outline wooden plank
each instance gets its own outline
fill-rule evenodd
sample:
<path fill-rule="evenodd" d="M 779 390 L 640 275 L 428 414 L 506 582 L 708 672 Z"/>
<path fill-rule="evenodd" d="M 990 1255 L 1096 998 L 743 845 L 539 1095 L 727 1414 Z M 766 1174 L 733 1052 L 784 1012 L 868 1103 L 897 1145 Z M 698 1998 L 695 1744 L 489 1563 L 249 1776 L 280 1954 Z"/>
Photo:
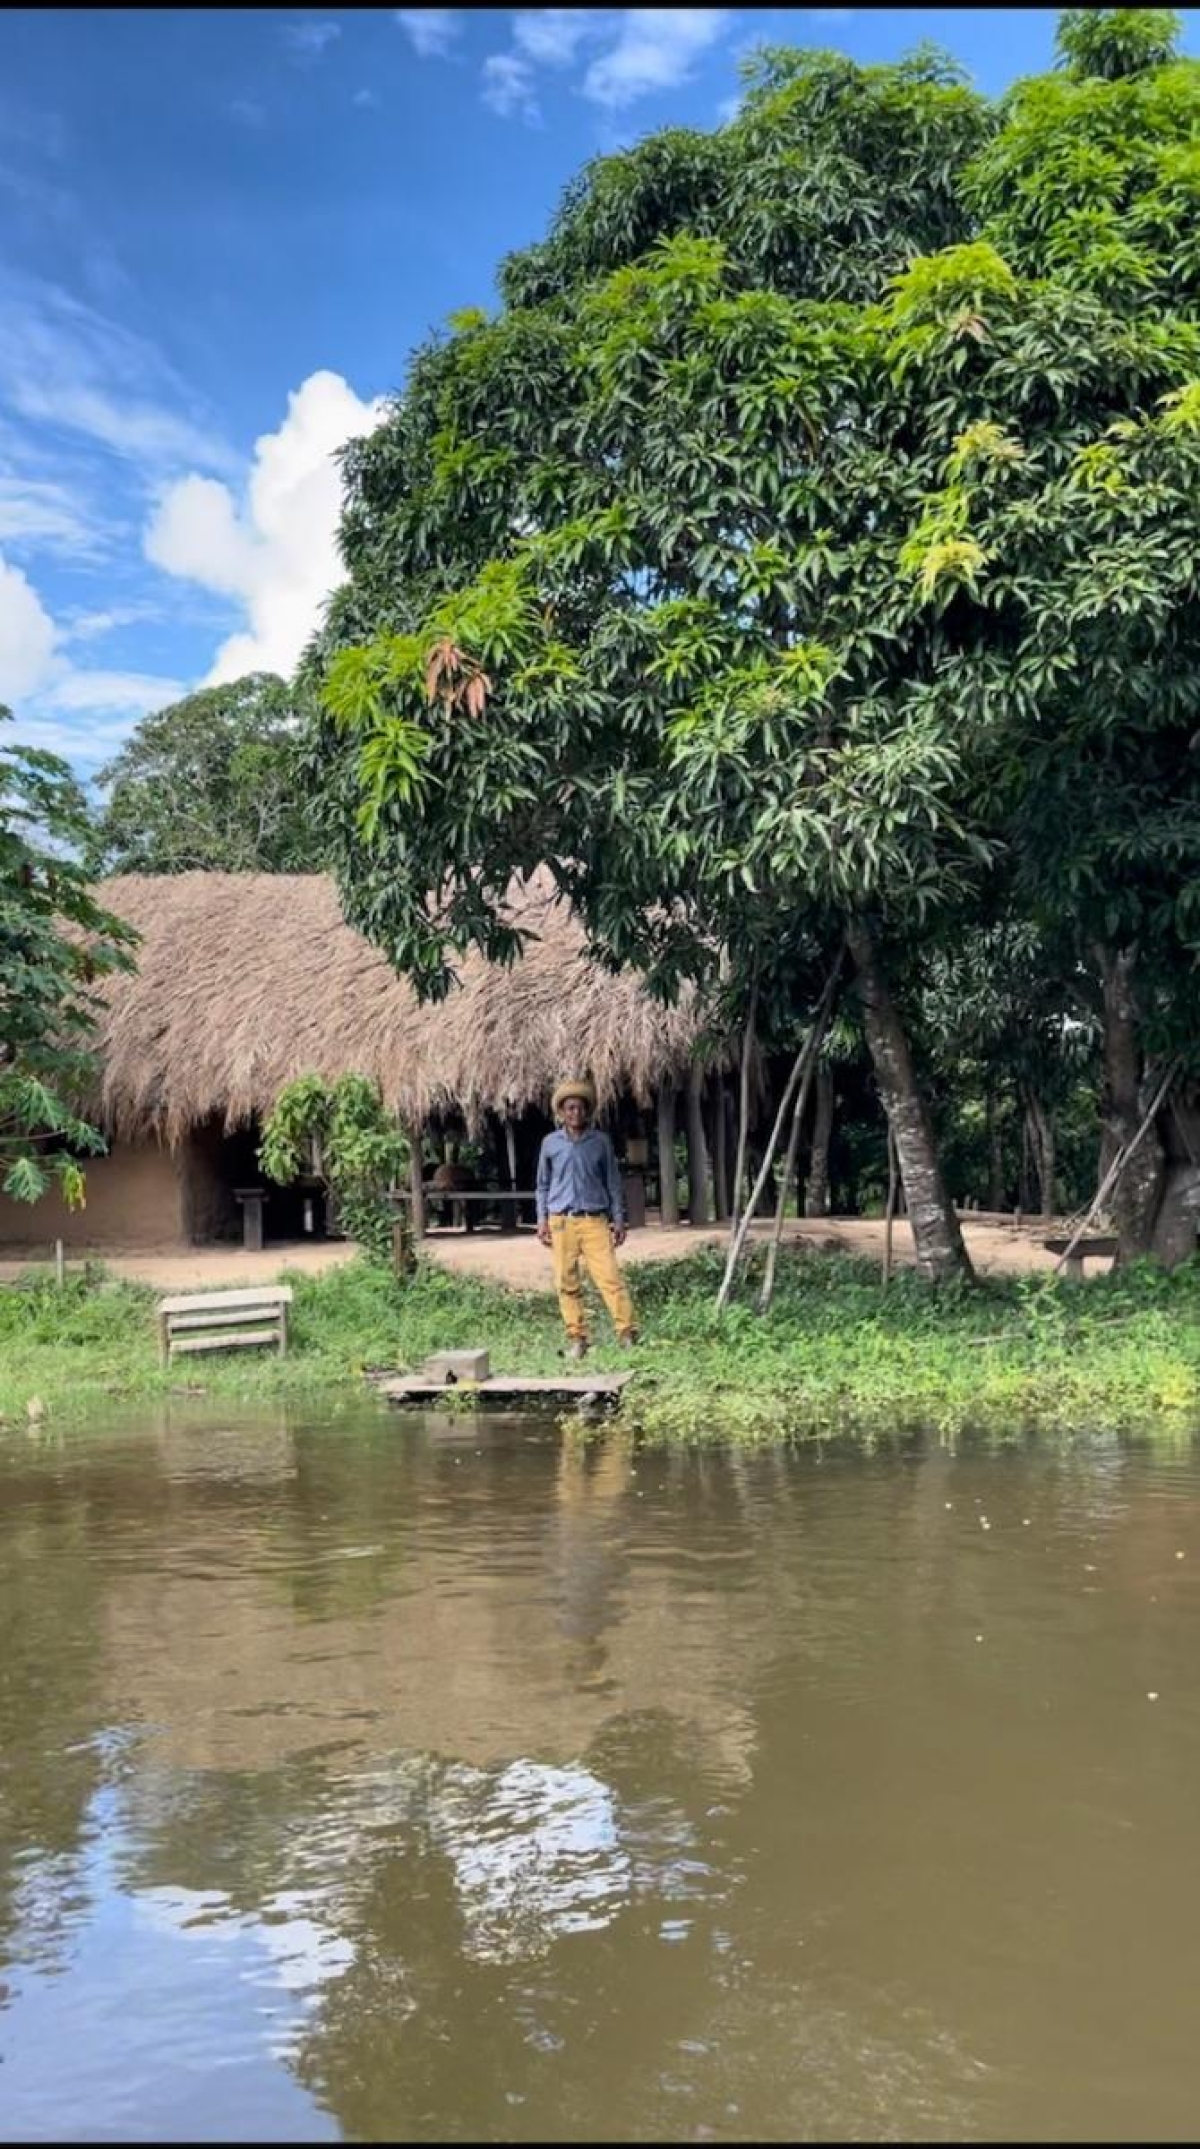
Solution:
<path fill-rule="evenodd" d="M 171 1340 L 171 1355 L 255 1345 L 281 1344 L 282 1338 L 278 1327 L 262 1330 L 231 1332 L 219 1335 L 197 1336 L 173 1336 Z"/>
<path fill-rule="evenodd" d="M 293 1292 L 291 1286 L 266 1285 L 252 1288 L 203 1292 L 165 1297 L 159 1301 L 159 1314 L 199 1312 L 237 1306 L 259 1307 L 264 1309 L 292 1303 Z"/>
<path fill-rule="evenodd" d="M 518 1397 L 530 1395 L 617 1395 L 634 1376 L 630 1373 L 598 1373 L 591 1376 L 569 1376 L 533 1377 L 493 1376 L 479 1383 L 433 1381 L 423 1376 L 390 1376 L 375 1382 L 377 1392 L 390 1401 L 446 1399 L 450 1396 L 491 1397 Z"/>
<path fill-rule="evenodd" d="M 258 1306 L 218 1312 L 171 1314 L 166 1315 L 170 1336 L 174 1338 L 183 1333 L 209 1328 L 242 1326 L 275 1315 L 276 1309 L 269 1306 Z M 284 1310 L 279 1308 L 278 1313 L 281 1318 Z"/>

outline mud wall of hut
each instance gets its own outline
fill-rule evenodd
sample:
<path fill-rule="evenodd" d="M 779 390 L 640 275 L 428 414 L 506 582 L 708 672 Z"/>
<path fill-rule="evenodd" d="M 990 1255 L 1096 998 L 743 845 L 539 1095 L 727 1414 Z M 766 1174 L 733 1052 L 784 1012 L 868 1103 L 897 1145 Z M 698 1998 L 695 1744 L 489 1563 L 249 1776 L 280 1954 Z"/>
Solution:
<path fill-rule="evenodd" d="M 185 1235 L 183 1184 L 179 1164 L 169 1151 L 152 1141 L 135 1145 L 115 1143 L 106 1156 L 85 1160 L 87 1197 L 84 1209 L 70 1211 L 55 1193 L 31 1206 L 0 1195 L 0 1248 L 46 1251 L 60 1237 L 68 1248 L 144 1247 L 183 1242 Z"/>

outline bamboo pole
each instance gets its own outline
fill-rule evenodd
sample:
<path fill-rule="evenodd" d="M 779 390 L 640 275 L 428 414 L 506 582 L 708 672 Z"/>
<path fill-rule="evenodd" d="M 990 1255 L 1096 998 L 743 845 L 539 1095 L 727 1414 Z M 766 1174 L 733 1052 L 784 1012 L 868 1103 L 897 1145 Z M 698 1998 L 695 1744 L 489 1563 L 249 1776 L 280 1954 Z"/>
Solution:
<path fill-rule="evenodd" d="M 788 1190 L 796 1171 L 803 1118 L 817 1062 L 817 1056 L 814 1052 L 809 1059 L 797 1094 L 776 1208 L 773 1230 L 768 1249 L 763 1283 L 758 1306 L 759 1314 L 765 1314 L 769 1309 L 773 1299 L 778 1253 L 782 1239 Z"/>
<path fill-rule="evenodd" d="M 729 1297 L 734 1276 L 757 1204 L 770 1172 L 782 1128 L 806 1069 L 817 1054 L 828 1024 L 844 960 L 844 949 L 839 951 L 827 980 L 810 1030 L 796 1057 L 774 1120 L 761 1166 L 736 1232 L 731 1234 L 725 1269 L 716 1302 L 717 1310 L 722 1310 Z"/>
<path fill-rule="evenodd" d="M 894 1130 L 889 1118 L 887 1130 L 888 1184 L 885 1211 L 884 1257 L 882 1287 L 886 1290 L 891 1280 L 893 1265 L 893 1236 L 899 1181 L 898 1156 Z"/>

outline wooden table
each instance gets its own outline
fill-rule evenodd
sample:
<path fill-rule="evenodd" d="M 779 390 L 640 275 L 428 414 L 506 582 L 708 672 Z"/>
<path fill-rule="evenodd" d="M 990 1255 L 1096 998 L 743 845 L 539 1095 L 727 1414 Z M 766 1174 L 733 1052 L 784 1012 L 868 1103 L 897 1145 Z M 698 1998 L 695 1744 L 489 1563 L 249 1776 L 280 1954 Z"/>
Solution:
<path fill-rule="evenodd" d="M 426 1213 L 434 1203 L 464 1204 L 464 1219 L 468 1232 L 472 1229 L 467 1204 L 507 1205 L 536 1204 L 536 1190 L 473 1189 L 467 1190 L 426 1186 L 423 1191 L 422 1205 Z M 401 1210 L 412 1208 L 414 1196 L 410 1190 L 393 1190 L 389 1197 L 391 1203 Z M 500 1228 L 505 1231 L 516 1231 L 519 1220 L 514 1212 L 511 1221 L 503 1220 Z"/>

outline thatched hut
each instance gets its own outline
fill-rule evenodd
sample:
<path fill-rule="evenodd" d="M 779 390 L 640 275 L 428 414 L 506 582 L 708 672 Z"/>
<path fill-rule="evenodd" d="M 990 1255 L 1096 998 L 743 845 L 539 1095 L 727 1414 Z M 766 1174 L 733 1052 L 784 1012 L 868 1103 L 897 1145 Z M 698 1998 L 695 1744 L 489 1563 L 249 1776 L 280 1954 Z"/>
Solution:
<path fill-rule="evenodd" d="M 452 1125 L 476 1135 L 490 1122 L 507 1130 L 509 1163 L 528 1185 L 530 1147 L 547 1124 L 552 1085 L 565 1069 L 588 1069 L 609 1124 L 673 1100 L 696 1055 L 701 1027 L 693 1001 L 665 1010 L 631 973 L 613 977 L 587 961 L 580 926 L 543 875 L 513 893 L 512 916 L 534 936 L 522 961 L 508 969 L 469 955 L 460 966 L 459 986 L 444 1003 L 422 1007 L 382 955 L 343 921 L 334 884 L 325 876 L 195 873 L 124 877 L 104 883 L 103 900 L 141 934 L 135 973 L 107 980 L 98 1043 L 102 1079 L 94 1110 L 110 1141 L 110 1155 L 88 1165 L 88 1208 L 71 1216 L 50 1199 L 32 1209 L 0 1198 L 0 1244 L 25 1245 L 59 1236 L 76 1245 L 196 1243 L 240 1232 L 234 1190 L 260 1179 L 256 1153 L 260 1123 L 283 1086 L 301 1073 L 361 1072 L 377 1081 L 386 1103 L 413 1129 Z M 272 1199 L 273 1236 L 292 1236 L 300 1227 L 300 1204 Z"/>

